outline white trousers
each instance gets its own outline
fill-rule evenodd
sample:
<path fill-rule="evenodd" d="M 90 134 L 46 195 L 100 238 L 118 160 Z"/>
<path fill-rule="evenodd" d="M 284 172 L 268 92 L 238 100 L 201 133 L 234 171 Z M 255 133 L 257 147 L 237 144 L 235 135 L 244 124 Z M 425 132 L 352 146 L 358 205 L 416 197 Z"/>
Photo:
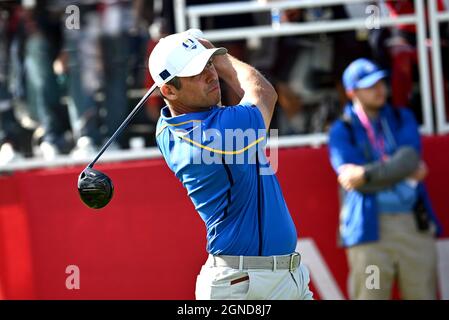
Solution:
<path fill-rule="evenodd" d="M 309 273 L 306 267 L 302 263 L 295 271 L 290 271 L 285 269 L 273 270 L 255 270 L 235 269 L 228 267 L 215 267 L 206 263 L 202 268 L 200 273 L 197 278 L 195 295 L 197 300 L 303 300 L 313 300 L 313 294 L 309 289 L 308 285 L 309 281 Z"/>

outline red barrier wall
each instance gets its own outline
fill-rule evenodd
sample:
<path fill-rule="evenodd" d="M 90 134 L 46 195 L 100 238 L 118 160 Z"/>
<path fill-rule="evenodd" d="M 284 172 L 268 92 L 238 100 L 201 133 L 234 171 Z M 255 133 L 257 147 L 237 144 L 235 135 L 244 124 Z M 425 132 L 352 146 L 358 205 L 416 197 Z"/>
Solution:
<path fill-rule="evenodd" d="M 204 227 L 180 183 L 172 174 L 161 159 L 101 165 L 97 166 L 114 180 L 115 196 L 106 208 L 96 211 L 85 207 L 78 198 L 76 183 L 81 167 L 34 170 L 0 177 L 0 298 L 13 299 L 193 299 L 196 276 L 206 256 Z M 338 211 L 337 182 L 327 158 L 327 148 L 282 148 L 279 153 L 279 167 L 278 176 L 286 199 L 301 238 L 312 238 L 323 256 L 341 290 L 346 294 L 347 267 L 343 250 L 336 246 Z M 445 227 L 445 237 L 449 235 L 448 195 L 449 183 L 449 136 L 425 138 L 424 157 L 431 170 L 427 182 L 435 208 Z M 66 267 L 74 264 L 80 268 L 80 290 L 66 289 Z"/>

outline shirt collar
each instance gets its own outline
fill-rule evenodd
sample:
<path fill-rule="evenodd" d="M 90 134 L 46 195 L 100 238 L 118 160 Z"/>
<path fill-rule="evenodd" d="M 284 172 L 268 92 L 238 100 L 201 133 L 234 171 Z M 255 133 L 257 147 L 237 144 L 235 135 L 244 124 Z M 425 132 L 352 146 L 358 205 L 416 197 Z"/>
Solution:
<path fill-rule="evenodd" d="M 192 122 L 190 121 L 195 120 L 200 121 L 206 119 L 214 109 L 219 108 L 216 105 L 209 108 L 204 111 L 187 113 L 188 114 L 183 114 L 176 116 L 171 117 L 170 112 L 168 106 L 163 107 L 161 110 L 161 119 L 168 124 L 173 125 L 179 125 L 183 123 Z"/>

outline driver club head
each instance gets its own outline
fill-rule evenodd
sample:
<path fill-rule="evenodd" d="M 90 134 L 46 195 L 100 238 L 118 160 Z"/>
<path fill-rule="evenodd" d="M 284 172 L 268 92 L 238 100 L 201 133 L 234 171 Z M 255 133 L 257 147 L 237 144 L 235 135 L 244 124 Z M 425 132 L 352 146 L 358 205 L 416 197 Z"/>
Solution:
<path fill-rule="evenodd" d="M 89 167 L 82 171 L 78 178 L 78 189 L 81 200 L 89 207 L 94 209 L 98 209 L 102 208 L 108 204 L 112 198 L 114 190 L 113 184 L 111 179 L 105 174 L 99 171 Z"/>
<path fill-rule="evenodd" d="M 93 166 L 109 146 L 119 135 L 141 109 L 150 96 L 158 86 L 155 82 L 141 99 L 131 112 L 103 146 L 94 159 L 81 173 L 78 178 L 78 191 L 81 199 L 89 208 L 98 209 L 102 208 L 108 204 L 112 198 L 114 189 L 111 179 L 103 173 L 92 168 Z"/>

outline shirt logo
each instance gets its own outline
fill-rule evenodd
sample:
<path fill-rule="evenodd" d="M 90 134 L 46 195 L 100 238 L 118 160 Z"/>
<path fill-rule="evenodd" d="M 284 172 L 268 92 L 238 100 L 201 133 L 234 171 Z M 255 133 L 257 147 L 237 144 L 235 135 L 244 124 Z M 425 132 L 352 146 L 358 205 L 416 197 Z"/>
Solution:
<path fill-rule="evenodd" d="M 183 45 L 185 49 L 189 51 L 197 48 L 197 46 L 194 41 L 188 38 L 189 39 L 184 40 L 182 44 Z"/>

